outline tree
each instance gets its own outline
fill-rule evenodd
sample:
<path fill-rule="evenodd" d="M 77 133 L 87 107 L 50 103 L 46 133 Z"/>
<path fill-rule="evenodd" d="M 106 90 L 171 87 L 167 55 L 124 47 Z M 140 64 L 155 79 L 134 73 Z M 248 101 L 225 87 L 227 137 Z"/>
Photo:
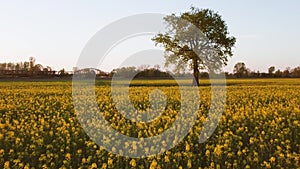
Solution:
<path fill-rule="evenodd" d="M 168 29 L 166 33 L 156 35 L 152 40 L 156 42 L 156 45 L 160 44 L 166 49 L 166 61 L 165 65 L 174 64 L 177 71 L 184 70 L 189 66 L 193 71 L 193 77 L 194 75 L 193 85 L 199 86 L 199 73 L 200 69 L 207 69 L 210 71 L 216 70 L 222 66 L 227 64 L 227 58 L 232 55 L 232 48 L 237 40 L 233 37 L 229 37 L 229 33 L 227 29 L 227 26 L 219 14 L 209 9 L 199 9 L 192 6 L 190 11 L 183 13 L 179 16 L 172 14 L 164 18 L 167 24 Z M 211 55 L 207 55 L 204 51 L 213 47 L 217 54 L 216 59 Z M 208 64 L 203 58 L 215 63 L 214 67 Z M 195 53 L 200 53 L 203 55 L 201 56 Z"/>
<path fill-rule="evenodd" d="M 111 74 L 111 76 L 116 75 L 118 77 L 122 77 L 124 78 L 127 77 L 125 78 L 132 77 L 130 76 L 137 73 L 136 67 L 132 66 L 130 67 L 124 67 L 111 70 L 113 71 L 109 74 Z"/>
<path fill-rule="evenodd" d="M 20 62 L 19 64 L 18 62 L 15 66 L 15 70 L 20 70 L 21 66 Z"/>
<path fill-rule="evenodd" d="M 275 68 L 276 67 L 272 66 L 268 68 L 268 72 L 270 76 L 272 76 L 275 70 Z"/>
<path fill-rule="evenodd" d="M 6 63 L 0 63 L 0 70 L 6 70 Z"/>
<path fill-rule="evenodd" d="M 282 76 L 285 77 L 290 77 L 290 69 L 292 68 L 288 67 L 282 72 Z"/>
<path fill-rule="evenodd" d="M 236 77 L 240 78 L 241 77 L 246 77 L 247 73 L 248 73 L 245 63 L 241 62 L 239 62 L 235 64 L 234 69 L 233 71 L 236 76 Z"/>
<path fill-rule="evenodd" d="M 14 70 L 14 64 L 10 62 L 7 64 L 7 70 Z"/>
<path fill-rule="evenodd" d="M 62 69 L 58 72 L 60 76 L 65 76 L 69 74 L 65 71 L 65 69 L 64 68 Z"/>
<path fill-rule="evenodd" d="M 30 69 L 30 63 L 26 61 L 23 63 L 23 69 L 27 71 Z"/>
<path fill-rule="evenodd" d="M 34 70 L 35 62 L 35 58 L 34 57 L 30 57 L 29 60 L 29 69 L 31 76 L 33 74 Z"/>
<path fill-rule="evenodd" d="M 295 68 L 294 68 L 291 73 L 292 78 L 293 77 L 295 77 L 299 78 L 300 76 L 300 66 L 299 66 Z"/>
<path fill-rule="evenodd" d="M 275 77 L 282 77 L 282 73 L 279 68 L 275 73 Z"/>
<path fill-rule="evenodd" d="M 43 71 L 43 66 L 41 64 L 38 64 L 34 65 L 33 71 L 35 72 L 39 72 Z"/>

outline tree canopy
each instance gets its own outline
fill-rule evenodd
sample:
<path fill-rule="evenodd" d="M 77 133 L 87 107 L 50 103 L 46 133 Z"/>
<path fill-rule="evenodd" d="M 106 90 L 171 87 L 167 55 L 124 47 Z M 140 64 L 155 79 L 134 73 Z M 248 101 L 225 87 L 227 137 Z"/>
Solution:
<path fill-rule="evenodd" d="M 246 67 L 245 63 L 241 62 L 239 62 L 235 64 L 233 72 L 237 75 L 236 76 L 240 78 L 241 77 L 246 77 L 249 72 L 247 68 Z"/>
<path fill-rule="evenodd" d="M 191 6 L 191 10 L 180 15 L 172 14 L 164 18 L 167 24 L 167 32 L 158 34 L 151 40 L 156 41 L 156 45 L 161 44 L 165 49 L 166 66 L 171 64 L 174 65 L 177 71 L 184 70 L 189 67 L 193 72 L 194 79 L 192 84 L 199 86 L 199 69 L 205 69 L 212 71 L 219 70 L 222 66 L 227 64 L 228 57 L 233 55 L 232 48 L 237 40 L 234 37 L 230 36 L 227 26 L 219 14 L 209 9 L 199 9 Z"/>

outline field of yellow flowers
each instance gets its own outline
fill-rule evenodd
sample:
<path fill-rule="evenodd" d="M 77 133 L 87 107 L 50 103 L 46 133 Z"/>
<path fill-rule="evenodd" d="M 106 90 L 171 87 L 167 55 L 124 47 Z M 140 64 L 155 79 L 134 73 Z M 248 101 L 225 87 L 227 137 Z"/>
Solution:
<path fill-rule="evenodd" d="M 199 87 L 200 94 L 198 119 L 186 137 L 175 147 L 159 155 L 142 158 L 134 158 L 124 157 L 110 153 L 97 145 L 86 135 L 77 118 L 74 109 L 72 94 L 72 82 L 0 82 L 0 168 L 149 168 L 153 169 L 162 168 L 270 168 L 300 168 L 300 79 L 261 79 L 257 80 L 227 80 L 227 95 L 226 106 L 216 131 L 205 143 L 198 143 L 199 136 L 209 110 L 211 94 L 208 81 L 200 81 L 204 85 Z M 130 88 L 130 100 L 137 109 L 145 109 L 149 107 L 148 94 L 157 87 L 166 93 L 168 101 L 165 112 L 159 119 L 149 123 L 140 124 L 128 120 L 118 114 L 111 98 L 110 86 L 99 82 L 96 87 L 97 101 L 102 114 L 112 127 L 126 135 L 133 137 L 151 137 L 159 134 L 172 125 L 180 108 L 180 99 L 177 86 L 171 81 L 156 81 L 155 85 L 145 81 L 135 81 Z"/>

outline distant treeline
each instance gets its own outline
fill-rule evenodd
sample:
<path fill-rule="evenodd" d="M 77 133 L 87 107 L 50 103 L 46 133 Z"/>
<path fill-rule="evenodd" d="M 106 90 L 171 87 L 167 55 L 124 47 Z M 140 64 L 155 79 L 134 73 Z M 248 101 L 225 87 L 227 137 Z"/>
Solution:
<path fill-rule="evenodd" d="M 28 77 L 39 77 L 43 78 L 44 77 L 48 78 L 51 77 L 68 76 L 68 72 L 67 72 L 63 69 L 59 71 L 56 71 L 52 69 L 52 68 L 48 66 L 44 66 L 40 64 L 35 64 L 35 58 L 31 57 L 30 56 L 29 61 L 27 61 L 16 63 L 10 63 L 12 62 L 6 63 L 0 63 L 0 77 L 3 78 L 9 78 Z"/>
<path fill-rule="evenodd" d="M 167 71 L 162 71 L 158 65 L 152 67 L 144 65 L 138 68 L 136 67 L 124 67 L 112 70 L 111 72 L 105 72 L 98 69 L 89 68 L 78 70 L 78 68 L 74 68 L 73 71 L 68 72 L 64 69 L 57 71 L 48 66 L 44 66 L 40 64 L 35 64 L 35 60 L 32 56 L 28 61 L 17 63 L 0 63 L 0 78 L 12 78 L 25 77 L 32 78 L 30 77 L 39 78 L 66 77 L 71 77 L 75 73 L 79 73 L 83 75 L 94 75 L 98 78 L 105 79 L 109 79 L 116 75 L 120 77 L 128 78 L 135 74 L 134 78 L 139 79 L 147 79 L 151 78 L 162 79 L 170 79 L 174 76 L 185 77 L 189 77 L 192 75 L 189 73 L 175 73 Z M 225 72 L 226 78 L 300 78 L 300 66 L 293 68 L 287 68 L 284 70 L 276 70 L 274 66 L 269 67 L 267 72 L 258 72 L 252 71 L 246 67 L 245 63 L 239 62 L 234 67 L 233 73 Z M 202 78 L 209 78 L 209 72 L 202 71 L 199 76 Z"/>
<path fill-rule="evenodd" d="M 226 78 L 300 78 L 300 66 L 297 67 L 292 69 L 291 68 L 287 68 L 283 71 L 279 69 L 275 71 L 275 67 L 273 66 L 269 67 L 268 72 L 258 72 L 252 71 L 246 67 L 244 63 L 237 63 L 234 68 L 233 73 L 225 72 Z M 112 71 L 111 75 L 117 74 L 119 76 L 128 77 L 132 75 L 132 74 L 136 74 L 135 78 L 172 78 L 171 74 L 172 75 L 179 77 L 191 77 L 191 73 L 179 73 L 175 74 L 171 72 L 168 72 L 162 71 L 156 68 L 149 68 L 142 70 L 138 69 L 135 67 L 122 67 L 124 68 L 119 68 Z M 199 75 L 199 78 L 209 78 L 209 73 L 205 71 L 201 71 Z"/>
<path fill-rule="evenodd" d="M 271 66 L 268 68 L 268 72 L 265 72 L 253 71 L 246 67 L 245 63 L 241 62 L 235 64 L 233 72 L 234 73 L 230 73 L 226 72 L 227 79 L 228 78 L 300 78 L 300 66 L 293 68 L 291 68 L 289 67 L 284 70 L 276 69 L 275 66 Z"/>

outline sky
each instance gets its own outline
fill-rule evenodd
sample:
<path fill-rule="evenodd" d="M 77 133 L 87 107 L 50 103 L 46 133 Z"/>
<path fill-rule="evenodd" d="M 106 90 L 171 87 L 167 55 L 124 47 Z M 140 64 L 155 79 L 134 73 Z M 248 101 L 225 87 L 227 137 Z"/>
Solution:
<path fill-rule="evenodd" d="M 164 14 L 177 13 L 188 11 L 191 6 L 202 8 L 209 8 L 219 13 L 225 21 L 231 35 L 237 38 L 236 44 L 233 50 L 234 54 L 229 60 L 228 65 L 224 70 L 232 72 L 235 63 L 240 62 L 245 62 L 247 67 L 256 71 L 267 71 L 268 67 L 274 66 L 278 69 L 283 70 L 288 67 L 292 67 L 300 66 L 300 54 L 299 50 L 300 28 L 300 1 L 294 0 L 283 1 L 275 0 L 266 0 L 262 1 L 254 0 L 250 1 L 230 0 L 222 1 L 211 0 L 207 1 L 201 0 L 195 1 L 187 0 L 183 1 L 177 0 L 168 1 L 156 0 L 111 0 L 113 1 L 91 0 L 82 1 L 76 0 L 46 0 L 42 1 L 36 0 L 16 1 L 18 0 L 4 1 L 0 1 L 0 62 L 16 62 L 27 61 L 31 55 L 36 58 L 37 62 L 51 67 L 56 70 L 64 68 L 71 70 L 75 67 L 82 50 L 93 35 L 107 25 L 119 19 L 136 14 L 147 13 L 160 13 Z M 109 72 L 115 66 L 113 55 L 105 64 L 101 64 L 99 68 Z M 147 38 L 140 38 L 135 41 L 137 45 Z M 119 53 L 122 53 L 122 47 L 119 47 Z M 122 45 L 128 48 L 131 46 Z"/>

